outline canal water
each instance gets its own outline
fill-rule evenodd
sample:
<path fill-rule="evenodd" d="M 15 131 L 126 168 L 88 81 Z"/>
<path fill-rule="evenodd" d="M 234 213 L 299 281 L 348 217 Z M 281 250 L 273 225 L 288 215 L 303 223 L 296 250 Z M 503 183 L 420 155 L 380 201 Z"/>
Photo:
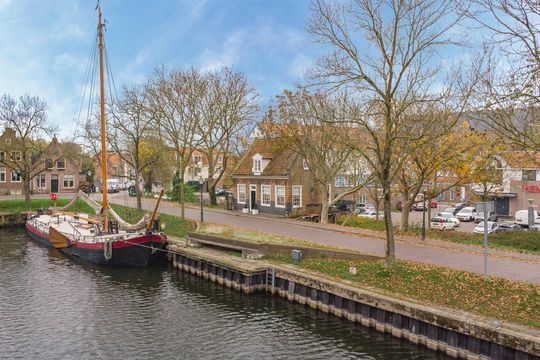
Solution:
<path fill-rule="evenodd" d="M 445 356 L 312 309 L 277 298 L 268 297 L 262 294 L 249 296 L 190 275 L 173 270 L 167 264 L 145 269 L 125 269 L 99 268 L 73 262 L 54 250 L 45 248 L 31 241 L 22 229 L 0 229 L 0 358 L 51 359 L 193 359 L 336 359 L 347 358 L 370 359 L 446 359 Z"/>

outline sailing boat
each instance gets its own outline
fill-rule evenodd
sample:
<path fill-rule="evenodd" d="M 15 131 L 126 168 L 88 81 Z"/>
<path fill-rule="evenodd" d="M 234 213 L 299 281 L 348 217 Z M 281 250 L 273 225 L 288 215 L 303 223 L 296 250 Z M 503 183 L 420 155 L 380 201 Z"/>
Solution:
<path fill-rule="evenodd" d="M 29 215 L 26 222 L 26 226 L 29 236 L 45 245 L 56 248 L 63 253 L 99 265 L 133 267 L 139 267 L 146 266 L 156 261 L 161 255 L 160 251 L 165 245 L 166 236 L 158 231 L 159 225 L 156 219 L 157 210 L 162 196 L 162 192 L 150 217 L 146 215 L 136 224 L 130 224 L 126 222 L 108 205 L 107 190 L 106 148 L 105 125 L 105 92 L 103 66 L 103 28 L 101 8 L 98 0 L 98 41 L 100 69 L 101 152 L 102 176 L 102 204 L 97 203 L 86 194 L 79 190 L 73 199 L 65 206 L 61 208 L 54 208 Z M 69 212 L 65 210 L 73 205 L 79 199 L 85 201 L 95 211 L 94 215 Z"/>

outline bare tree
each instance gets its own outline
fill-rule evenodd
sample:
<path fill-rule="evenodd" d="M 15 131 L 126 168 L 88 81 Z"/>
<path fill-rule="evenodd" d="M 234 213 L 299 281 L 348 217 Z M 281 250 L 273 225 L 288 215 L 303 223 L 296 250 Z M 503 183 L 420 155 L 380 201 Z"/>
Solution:
<path fill-rule="evenodd" d="M 257 110 L 256 101 L 257 97 L 254 86 L 248 81 L 242 73 L 235 72 L 225 67 L 221 71 L 206 75 L 207 89 L 201 100 L 202 106 L 202 118 L 198 125 L 198 131 L 202 140 L 200 150 L 208 160 L 208 190 L 212 204 L 217 205 L 215 189 L 230 163 L 231 156 L 235 154 L 236 141 L 241 132 L 250 121 Z"/>
<path fill-rule="evenodd" d="M 391 266 L 395 260 L 395 245 L 391 212 L 392 204 L 391 185 L 409 157 L 429 136 L 436 119 L 419 116 L 417 122 L 406 121 L 414 114 L 420 114 L 435 104 L 453 96 L 456 89 L 452 86 L 436 86 L 436 80 L 440 80 L 442 69 L 437 61 L 437 48 L 455 43 L 451 31 L 462 18 L 455 12 L 454 1 L 448 0 L 415 1 L 411 0 L 357 0 L 344 4 L 330 3 L 324 0 L 314 0 L 312 7 L 310 30 L 322 44 L 330 47 L 331 53 L 320 60 L 310 75 L 317 84 L 322 84 L 331 90 L 336 89 L 348 90 L 356 98 L 359 110 L 357 116 L 351 120 L 365 135 L 366 150 L 362 152 L 383 192 L 383 203 L 387 241 L 386 246 L 386 265 Z"/>
<path fill-rule="evenodd" d="M 173 149 L 175 156 L 175 165 L 180 178 L 180 191 L 181 219 L 185 219 L 185 187 L 184 183 L 186 170 L 194 149 L 198 148 L 203 140 L 198 131 L 198 125 L 203 119 L 204 115 L 201 102 L 205 94 L 207 86 L 204 76 L 194 69 L 186 70 L 173 70 L 169 71 L 162 67 L 156 69 L 148 85 L 148 92 L 150 99 L 150 105 L 157 121 L 158 130 L 166 145 Z"/>
<path fill-rule="evenodd" d="M 321 209 L 320 222 L 324 224 L 328 223 L 329 208 L 342 198 L 357 191 L 369 181 L 370 176 L 364 172 L 357 178 L 353 172 L 353 166 L 359 163 L 358 159 L 359 153 L 356 148 L 343 143 L 342 140 L 354 135 L 357 129 L 344 126 L 349 116 L 350 108 L 347 97 L 331 97 L 320 93 L 310 94 L 304 89 L 299 89 L 295 92 L 285 91 L 278 99 L 277 109 L 269 111 L 266 121 L 262 126 L 267 135 L 279 138 L 282 145 L 302 156 L 311 174 L 319 186 Z M 350 184 L 347 190 L 337 194 L 334 187 L 337 176 L 345 176 Z"/>
<path fill-rule="evenodd" d="M 465 9 L 465 13 L 474 20 L 480 29 L 488 31 L 484 46 L 492 56 L 492 60 L 483 80 L 483 86 L 479 94 L 480 114 L 477 120 L 486 123 L 512 143 L 522 148 L 536 150 L 540 149 L 540 123 L 538 119 L 540 112 L 540 7 L 538 0 L 470 0 L 469 6 Z"/>
<path fill-rule="evenodd" d="M 34 177 L 42 172 L 48 167 L 45 161 L 35 162 L 33 160 L 40 152 L 44 150 L 43 142 L 39 141 L 40 136 L 46 135 L 52 136 L 55 132 L 57 128 L 48 123 L 46 114 L 47 106 L 45 101 L 36 96 L 32 96 L 27 94 L 22 96 L 17 100 L 9 95 L 5 94 L 0 99 L 0 124 L 2 128 L 13 130 L 15 137 L 12 144 L 2 144 L 4 156 L 0 158 L 0 163 L 18 173 L 22 181 L 25 195 L 25 201 L 28 205 L 31 199 L 30 188 L 31 181 Z M 17 150 L 12 154 L 7 154 L 11 150 Z"/>
<path fill-rule="evenodd" d="M 159 159 L 159 152 L 148 151 L 149 146 L 146 142 L 150 141 L 156 120 L 149 106 L 147 95 L 142 87 L 134 85 L 130 87 L 124 87 L 122 93 L 121 98 L 114 102 L 110 107 L 110 120 L 108 141 L 111 147 L 134 171 L 134 178 L 137 195 L 137 209 L 142 210 L 140 182 L 143 171 L 148 167 L 153 165 Z"/>

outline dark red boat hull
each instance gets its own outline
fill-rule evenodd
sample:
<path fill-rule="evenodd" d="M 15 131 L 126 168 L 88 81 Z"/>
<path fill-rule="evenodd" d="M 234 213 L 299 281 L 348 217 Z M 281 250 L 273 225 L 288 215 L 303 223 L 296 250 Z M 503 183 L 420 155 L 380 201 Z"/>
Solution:
<path fill-rule="evenodd" d="M 163 252 L 161 251 L 165 245 L 165 241 L 164 237 L 158 234 L 148 234 L 130 240 L 114 242 L 112 248 L 112 256 L 109 260 L 105 256 L 104 247 L 103 243 L 92 244 L 80 243 L 73 243 L 67 248 L 57 249 L 61 252 L 71 257 L 77 258 L 90 263 L 106 266 L 127 267 L 142 267 L 150 265 L 163 259 Z M 42 232 L 27 223 L 26 226 L 29 236 L 38 242 L 46 246 L 50 247 L 51 245 L 48 239 L 48 234 Z"/>

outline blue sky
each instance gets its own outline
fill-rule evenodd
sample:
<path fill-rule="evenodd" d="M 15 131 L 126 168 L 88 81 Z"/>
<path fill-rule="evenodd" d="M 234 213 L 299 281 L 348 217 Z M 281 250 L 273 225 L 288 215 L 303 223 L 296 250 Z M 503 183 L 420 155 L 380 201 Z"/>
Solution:
<path fill-rule="evenodd" d="M 154 1 L 132 0 L 102 0 L 104 16 L 108 23 L 106 39 L 116 85 L 143 81 L 156 65 L 163 64 L 172 67 L 186 68 L 192 66 L 204 70 L 216 70 L 223 66 L 231 66 L 244 73 L 257 87 L 263 105 L 273 96 L 278 94 L 285 88 L 291 88 L 322 52 L 306 29 L 309 18 L 309 0 L 158 0 Z M 60 126 L 60 137 L 67 138 L 75 131 L 74 120 L 77 116 L 81 98 L 80 92 L 97 22 L 96 1 L 54 0 L 0 0 L 0 94 L 7 93 L 17 96 L 26 93 L 43 97 L 49 104 L 49 119 Z"/>

